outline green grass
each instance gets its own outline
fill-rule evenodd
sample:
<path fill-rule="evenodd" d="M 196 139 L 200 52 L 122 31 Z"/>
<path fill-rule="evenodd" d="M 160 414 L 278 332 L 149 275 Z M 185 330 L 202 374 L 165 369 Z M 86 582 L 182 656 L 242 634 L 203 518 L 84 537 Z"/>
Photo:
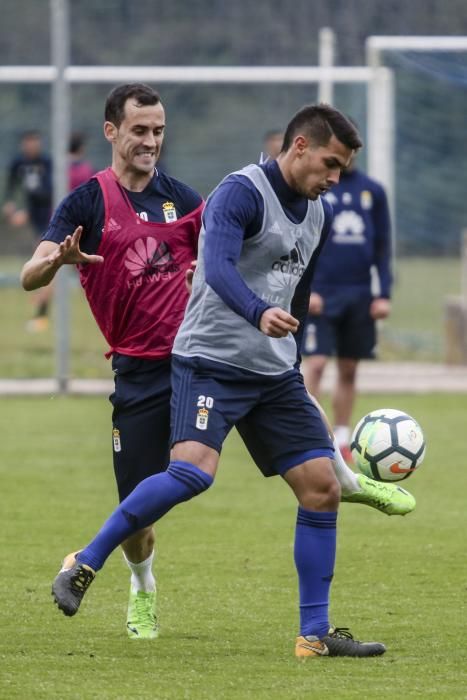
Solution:
<path fill-rule="evenodd" d="M 397 261 L 392 316 L 381 326 L 379 356 L 383 360 L 442 361 L 444 356 L 444 328 L 443 313 L 446 296 L 459 293 L 460 283 L 460 261 L 456 259 L 408 259 Z M 2 330 L 2 352 L 0 356 L 0 377 L 49 377 L 55 374 L 54 339 L 54 328 L 42 334 L 31 335 L 25 331 L 25 322 L 31 316 L 33 295 L 11 285 L 11 280 L 17 280 L 22 261 L 16 258 L 2 258 L 0 262 L 0 284 L 2 272 L 10 281 L 9 285 L 0 286 L 0 323 Z M 111 377 L 109 364 L 103 357 L 107 347 L 92 317 L 75 276 L 71 294 L 71 310 L 70 373 L 72 377 L 89 378 Z"/>
<path fill-rule="evenodd" d="M 33 293 L 28 294 L 17 287 L 11 286 L 0 287 L 0 297 L 1 301 L 0 322 L 2 330 L 2 351 L 0 355 L 0 377 L 11 378 L 31 378 L 52 377 L 55 373 L 55 331 L 53 323 L 46 332 L 33 334 L 26 331 L 26 322 L 33 313 Z M 71 376 L 82 378 L 107 378 L 111 376 L 110 363 L 105 359 L 104 354 L 108 347 L 95 323 L 81 289 L 77 285 L 77 279 L 72 279 L 70 295 L 70 326 L 71 330 L 69 363 Z"/>
<path fill-rule="evenodd" d="M 0 477 L 2 500 L 2 526 L 0 530 L 2 623 L 0 646 L 0 698 L 12 699 L 213 700 L 283 700 L 313 697 L 374 699 L 419 698 L 466 698 L 465 632 L 467 564 L 465 550 L 467 472 L 465 468 L 465 423 L 467 396 L 359 396 L 355 417 L 386 404 L 411 412 L 423 426 L 428 442 L 426 462 L 406 484 L 418 498 L 417 511 L 405 518 L 390 518 L 361 505 L 343 504 L 339 520 L 338 556 L 332 598 L 333 624 L 351 627 L 359 638 L 383 640 L 389 649 L 384 657 L 369 660 L 331 659 L 297 662 L 292 655 L 297 626 L 296 585 L 292 548 L 296 507 L 291 493 L 279 478 L 265 480 L 257 472 L 235 434 L 227 441 L 216 485 L 208 493 L 175 509 L 159 525 L 157 566 L 162 633 L 158 641 L 143 643 L 127 640 L 124 625 L 129 575 L 119 552 L 114 553 L 92 587 L 79 614 L 71 620 L 62 616 L 51 602 L 50 585 L 62 556 L 89 539 L 116 502 L 110 458 L 110 407 L 103 398 L 4 398 L 0 415 Z"/>
<path fill-rule="evenodd" d="M 461 259 L 441 258 L 409 258 L 395 261 L 395 280 L 392 303 L 392 313 L 388 320 L 383 323 L 380 334 L 380 359 L 390 360 L 441 361 L 444 356 L 444 309 L 447 296 L 460 295 L 461 273 Z"/>

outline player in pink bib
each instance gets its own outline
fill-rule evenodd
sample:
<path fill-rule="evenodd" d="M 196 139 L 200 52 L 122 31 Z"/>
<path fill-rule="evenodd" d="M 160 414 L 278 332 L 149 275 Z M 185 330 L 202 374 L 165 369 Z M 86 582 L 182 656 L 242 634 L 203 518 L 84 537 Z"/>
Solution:
<path fill-rule="evenodd" d="M 59 206 L 33 257 L 23 268 L 22 281 L 25 289 L 34 289 L 50 282 L 62 264 L 76 264 L 90 308 L 109 346 L 107 356 L 111 357 L 115 378 L 115 390 L 110 398 L 113 406 L 112 423 L 113 462 L 120 502 L 146 477 L 166 468 L 169 462 L 171 349 L 188 299 L 185 276 L 196 256 L 203 204 L 201 196 L 189 187 L 156 168 L 164 136 L 165 114 L 158 94 L 148 86 L 139 84 L 117 86 L 109 95 L 106 103 L 104 133 L 112 148 L 112 166 L 96 175 L 70 193 Z M 154 638 L 159 634 L 155 612 L 156 588 L 152 568 L 154 553 L 154 531 L 147 526 L 121 545 L 132 576 L 127 618 L 127 634 L 134 639 Z"/>

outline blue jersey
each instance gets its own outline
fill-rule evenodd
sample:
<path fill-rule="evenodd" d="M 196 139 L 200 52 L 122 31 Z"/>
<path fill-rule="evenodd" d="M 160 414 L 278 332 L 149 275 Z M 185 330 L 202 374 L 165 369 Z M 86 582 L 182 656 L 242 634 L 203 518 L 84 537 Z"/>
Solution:
<path fill-rule="evenodd" d="M 317 264 L 312 287 L 312 291 L 325 295 L 328 287 L 356 287 L 371 288 L 371 266 L 376 267 L 380 285 L 380 296 L 389 298 L 392 285 L 390 220 L 387 199 L 382 186 L 357 169 L 342 174 L 339 182 L 325 195 L 325 199 L 332 204 L 334 215 L 331 232 Z"/>
<path fill-rule="evenodd" d="M 83 229 L 80 246 L 84 253 L 95 254 L 100 244 L 104 222 L 104 204 L 101 189 L 97 180 L 93 178 L 74 190 L 64 199 L 57 209 L 43 238 L 56 243 L 62 242 L 66 236 L 72 234 L 77 226 L 82 225 Z M 202 202 L 201 196 L 188 186 L 160 171 L 156 171 L 154 176 L 142 192 L 125 191 L 135 210 L 142 219 L 155 223 L 169 223 L 194 211 Z"/>
<path fill-rule="evenodd" d="M 251 181 L 243 175 L 233 174 L 223 181 L 216 190 L 215 197 L 206 208 L 203 217 L 206 234 L 204 253 L 205 274 L 209 284 L 227 305 L 254 325 L 258 325 L 262 313 L 272 304 L 268 304 L 254 294 L 245 284 L 236 267 L 240 259 L 244 240 L 253 237 L 261 231 L 264 215 L 264 203 L 262 195 Z M 299 332 L 294 336 L 299 348 L 307 313 L 310 289 L 316 262 L 330 229 L 332 217 L 332 207 L 323 199 L 324 221 L 320 242 L 305 269 L 301 270 L 301 278 L 296 288 L 291 307 L 291 314 L 300 321 Z M 295 224 L 300 224 L 305 218 L 308 208 L 308 200 L 290 188 L 284 179 L 276 161 L 272 160 L 260 166 L 275 193 L 286 216 Z"/>
<path fill-rule="evenodd" d="M 7 177 L 6 194 L 6 199 L 12 199 L 19 188 L 24 196 L 26 206 L 31 222 L 39 235 L 45 231 L 52 211 L 52 163 L 49 156 L 41 154 L 33 159 L 23 155 L 16 156 L 10 164 Z"/>

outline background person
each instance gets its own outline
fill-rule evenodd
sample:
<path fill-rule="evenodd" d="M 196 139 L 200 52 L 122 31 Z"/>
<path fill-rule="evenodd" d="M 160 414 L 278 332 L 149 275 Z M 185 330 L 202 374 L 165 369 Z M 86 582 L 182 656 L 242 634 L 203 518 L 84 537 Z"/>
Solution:
<path fill-rule="evenodd" d="M 392 280 L 391 265 L 391 239 L 389 209 L 386 195 L 382 186 L 355 167 L 353 162 L 344 170 L 338 184 L 334 185 L 324 197 L 331 203 L 334 213 L 331 233 L 317 264 L 310 297 L 308 321 L 302 348 L 303 361 L 302 369 L 308 391 L 319 398 L 323 372 L 330 356 L 336 355 L 337 377 L 332 396 L 332 418 L 335 437 L 345 459 L 351 462 L 350 441 L 353 409 L 356 393 L 357 368 L 361 359 L 374 359 L 377 339 L 377 321 L 388 317 L 391 309 L 390 300 Z M 377 292 L 372 287 L 372 270 L 377 272 Z"/>
<path fill-rule="evenodd" d="M 264 134 L 263 141 L 262 159 L 270 158 L 273 159 L 277 158 L 281 150 L 284 138 L 284 134 L 282 130 L 278 129 L 271 129 Z"/>
<path fill-rule="evenodd" d="M 70 137 L 68 153 L 69 155 L 69 190 L 71 191 L 91 178 L 95 174 L 95 169 L 90 161 L 86 159 L 85 150 L 86 152 L 86 140 L 84 134 L 80 132 L 73 132 Z"/>
<path fill-rule="evenodd" d="M 44 152 L 41 135 L 38 130 L 31 130 L 23 133 L 20 140 L 19 153 L 13 157 L 8 167 L 6 181 L 5 202 L 2 209 L 4 217 L 12 227 L 23 227 L 30 223 L 35 238 L 34 248 L 47 228 L 51 216 L 53 195 L 52 172 L 52 163 L 49 155 Z M 39 290 L 34 296 L 34 304 L 35 308 L 32 319 L 27 323 L 27 329 L 32 332 L 38 332 L 46 330 L 49 325 L 49 311 L 53 291 L 50 285 Z"/>

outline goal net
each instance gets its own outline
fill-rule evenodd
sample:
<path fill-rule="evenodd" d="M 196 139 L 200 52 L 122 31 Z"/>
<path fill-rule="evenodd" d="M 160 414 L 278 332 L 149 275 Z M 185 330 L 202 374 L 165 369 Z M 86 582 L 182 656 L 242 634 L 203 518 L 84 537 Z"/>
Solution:
<path fill-rule="evenodd" d="M 461 44 L 462 37 L 454 38 L 453 47 L 448 46 L 449 38 L 433 38 L 433 48 L 429 48 L 430 38 L 417 37 L 420 43 L 425 39 L 423 51 L 414 43 L 414 47 L 381 50 L 379 61 L 391 69 L 394 77 L 395 108 L 394 131 L 394 210 L 396 283 L 394 293 L 394 315 L 383 327 L 381 337 L 385 356 L 424 360 L 444 360 L 450 349 L 446 347 L 444 309 L 447 297 L 459 294 L 462 286 L 460 257 L 462 233 L 467 227 L 467 205 L 465 169 L 467 154 L 467 140 L 465 136 L 465 116 L 467 112 L 467 47 L 455 49 L 455 44 Z M 378 37 L 384 47 L 384 37 Z"/>

